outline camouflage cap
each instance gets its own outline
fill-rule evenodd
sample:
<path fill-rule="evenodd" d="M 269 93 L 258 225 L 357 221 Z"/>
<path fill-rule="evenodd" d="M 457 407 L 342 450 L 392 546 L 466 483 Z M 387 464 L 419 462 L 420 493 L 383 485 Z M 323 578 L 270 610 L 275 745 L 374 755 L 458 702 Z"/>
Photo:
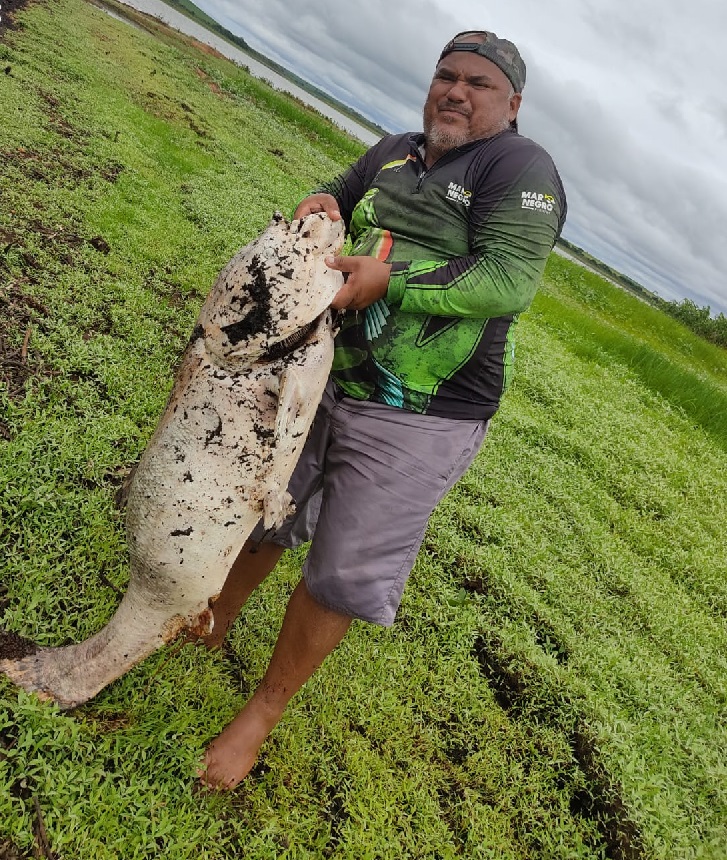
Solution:
<path fill-rule="evenodd" d="M 442 50 L 438 62 L 447 54 L 454 51 L 464 51 L 477 53 L 494 63 L 506 76 L 512 85 L 515 92 L 520 93 L 524 88 L 526 77 L 526 66 L 516 46 L 510 41 L 498 38 L 496 34 L 486 31 L 463 31 L 452 38 Z"/>

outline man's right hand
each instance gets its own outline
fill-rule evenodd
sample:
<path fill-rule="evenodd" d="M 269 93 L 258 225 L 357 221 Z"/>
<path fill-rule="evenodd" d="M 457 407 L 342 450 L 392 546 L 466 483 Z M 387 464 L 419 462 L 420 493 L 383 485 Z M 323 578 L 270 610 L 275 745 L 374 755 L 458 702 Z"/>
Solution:
<path fill-rule="evenodd" d="M 319 193 L 308 196 L 300 202 L 294 213 L 294 219 L 300 219 L 310 214 L 314 213 L 325 212 L 332 221 L 336 221 L 341 219 L 341 215 L 338 207 L 338 203 L 332 195 L 325 193 Z"/>

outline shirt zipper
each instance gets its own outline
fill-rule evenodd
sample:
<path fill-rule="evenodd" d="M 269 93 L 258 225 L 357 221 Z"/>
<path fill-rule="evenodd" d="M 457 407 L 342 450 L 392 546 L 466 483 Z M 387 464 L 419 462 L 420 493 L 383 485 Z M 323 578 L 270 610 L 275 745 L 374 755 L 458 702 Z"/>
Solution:
<path fill-rule="evenodd" d="M 417 164 L 423 165 L 423 171 L 419 174 L 415 188 L 413 192 L 415 194 L 420 192 L 424 179 L 426 178 L 445 162 L 457 157 L 461 154 L 461 150 L 458 148 L 451 150 L 439 158 L 431 167 L 427 168 L 421 153 L 417 146 Z"/>

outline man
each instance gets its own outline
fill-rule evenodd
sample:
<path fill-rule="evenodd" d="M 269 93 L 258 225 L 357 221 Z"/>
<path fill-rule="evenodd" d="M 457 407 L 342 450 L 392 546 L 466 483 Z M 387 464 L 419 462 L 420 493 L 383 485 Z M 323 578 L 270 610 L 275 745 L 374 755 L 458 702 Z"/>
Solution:
<path fill-rule="evenodd" d="M 243 603 L 274 566 L 285 548 L 313 538 L 300 582 L 292 594 L 267 673 L 247 705 L 208 748 L 200 777 L 209 787 L 233 788 L 249 771 L 264 740 L 280 718 L 288 701 L 343 638 L 353 618 L 390 626 L 433 508 L 463 473 L 476 454 L 508 380 L 512 362 L 512 330 L 518 314 L 529 306 L 566 215 L 565 195 L 555 166 L 544 149 L 516 132 L 526 68 L 515 45 L 489 32 L 476 31 L 459 34 L 442 50 L 424 107 L 424 133 L 386 136 L 344 174 L 300 203 L 294 217 L 325 211 L 333 220 L 344 218 L 354 243 L 353 256 L 330 258 L 327 264 L 349 276 L 331 306 L 347 311 L 337 339 L 332 376 L 290 487 L 298 512 L 274 534 L 255 533 L 237 559 L 214 609 L 216 627 L 205 644 L 218 646 Z"/>

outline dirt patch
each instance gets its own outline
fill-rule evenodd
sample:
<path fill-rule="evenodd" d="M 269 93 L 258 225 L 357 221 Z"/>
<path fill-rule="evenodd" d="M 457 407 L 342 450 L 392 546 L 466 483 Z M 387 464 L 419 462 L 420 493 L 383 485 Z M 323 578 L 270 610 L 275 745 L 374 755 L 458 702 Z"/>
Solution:
<path fill-rule="evenodd" d="M 201 42 L 191 37 L 185 37 L 184 41 L 188 44 L 201 52 L 219 59 L 226 59 L 223 54 L 208 44 Z"/>
<path fill-rule="evenodd" d="M 6 168 L 14 168 L 25 178 L 34 182 L 42 182 L 51 187 L 75 188 L 83 183 L 87 184 L 94 176 L 93 171 L 75 164 L 58 149 L 52 149 L 44 153 L 21 147 L 14 149 L 0 151 L 0 157 Z M 74 135 L 73 128 L 64 121 L 59 120 L 52 123 L 55 131 L 65 137 Z"/>
<path fill-rule="evenodd" d="M 77 131 L 61 111 L 61 101 L 53 94 L 43 90 L 39 90 L 39 94 L 46 105 L 46 114 L 54 131 L 60 136 L 68 139 L 72 139 L 76 137 L 88 137 L 87 133 Z"/>
<path fill-rule="evenodd" d="M 102 733 L 110 733 L 126 729 L 132 724 L 132 719 L 129 715 L 122 713 L 95 713 L 90 710 L 86 710 L 85 714 L 79 715 L 78 719 L 93 729 Z M 114 769 L 112 765 L 110 769 Z"/>
<path fill-rule="evenodd" d="M 221 647 L 224 664 L 235 687 L 245 696 L 251 695 L 253 691 L 251 681 L 252 673 L 248 664 L 242 656 L 236 652 L 225 638 Z"/>
<path fill-rule="evenodd" d="M 111 161 L 100 170 L 100 175 L 108 182 L 112 184 L 117 182 L 121 174 L 126 169 L 124 165 L 120 163 Z"/>
<path fill-rule="evenodd" d="M 2 0 L 0 18 L 0 34 L 7 30 L 11 30 L 18 29 L 18 26 L 13 15 L 23 9 L 29 4 L 29 0 Z M 2 855 L 0 852 L 0 860 L 2 860 Z"/>
<path fill-rule="evenodd" d="M 530 678 L 527 677 L 524 668 L 501 650 L 501 643 L 492 636 L 480 636 L 475 643 L 474 652 L 481 672 L 488 681 L 496 702 L 503 710 L 515 716 L 520 716 L 527 707 Z"/>
<path fill-rule="evenodd" d="M 200 67 L 195 67 L 194 71 L 197 76 L 206 83 L 208 87 L 212 92 L 220 97 L 224 97 L 225 95 L 219 85 L 205 72 Z"/>
<path fill-rule="evenodd" d="M 11 842 L 7 841 L 2 841 L 0 844 L 0 860 L 30 860 L 31 855 L 25 854 L 20 851 L 20 849 Z"/>
<path fill-rule="evenodd" d="M 6 291 L 0 293 L 0 384 L 6 388 L 9 397 L 14 400 L 20 399 L 24 394 L 27 381 L 30 377 L 44 371 L 41 361 L 32 357 L 31 344 L 33 326 L 31 324 L 38 314 L 45 316 L 49 313 L 40 301 L 24 294 L 16 285 L 11 284 Z M 7 426 L 0 418 L 0 438 L 10 438 L 10 434 Z M 0 256 L 0 272 L 2 269 L 2 260 Z M 0 234 L 0 245 L 3 238 Z"/>
<path fill-rule="evenodd" d="M 487 679 L 498 704 L 513 719 L 526 723 L 532 719 L 539 725 L 549 725 L 567 735 L 573 759 L 564 775 L 566 783 L 583 784 L 576 776 L 579 770 L 585 778 L 585 787 L 576 789 L 570 797 L 570 814 L 594 823 L 604 844 L 606 860 L 643 860 L 647 856 L 640 830 L 631 815 L 621 784 L 609 774 L 602 762 L 597 741 L 583 717 L 573 715 L 578 706 L 561 690 L 554 690 L 549 697 L 537 683 L 537 667 L 531 666 L 507 651 L 503 643 L 491 633 L 479 635 L 472 650 L 482 673 Z M 552 630 L 541 621 L 538 640 L 543 647 L 542 639 L 548 640 L 552 648 L 555 638 Z M 567 651 L 556 643 L 554 656 L 560 662 L 567 659 Z"/>
<path fill-rule="evenodd" d="M 22 283 L 36 283 L 35 271 L 47 266 L 47 261 L 42 265 L 28 246 L 34 247 L 36 252 L 41 251 L 46 252 L 63 265 L 76 265 L 75 252 L 87 246 L 105 255 L 110 253 L 111 247 L 103 236 L 84 237 L 72 229 L 64 227 L 49 227 L 37 219 L 32 219 L 21 225 L 19 223 L 14 230 L 0 228 L 0 275 L 4 271 L 10 279 L 20 271 L 21 276 L 10 282 L 12 287 L 17 287 Z M 50 312 L 38 301 L 26 296 L 23 300 L 48 317 Z M 0 292 L 0 304 L 3 297 Z"/>
<path fill-rule="evenodd" d="M 0 659 L 18 660 L 36 653 L 38 647 L 32 642 L 24 638 L 13 632 L 0 630 Z"/>
<path fill-rule="evenodd" d="M 584 725 L 578 725 L 571 739 L 571 744 L 577 763 L 588 779 L 589 790 L 575 793 L 571 800 L 571 811 L 575 814 L 597 822 L 608 847 L 608 857 L 617 860 L 642 860 L 646 855 L 641 834 L 635 823 L 631 820 L 618 783 L 612 780 L 600 761 L 596 740 Z"/>

